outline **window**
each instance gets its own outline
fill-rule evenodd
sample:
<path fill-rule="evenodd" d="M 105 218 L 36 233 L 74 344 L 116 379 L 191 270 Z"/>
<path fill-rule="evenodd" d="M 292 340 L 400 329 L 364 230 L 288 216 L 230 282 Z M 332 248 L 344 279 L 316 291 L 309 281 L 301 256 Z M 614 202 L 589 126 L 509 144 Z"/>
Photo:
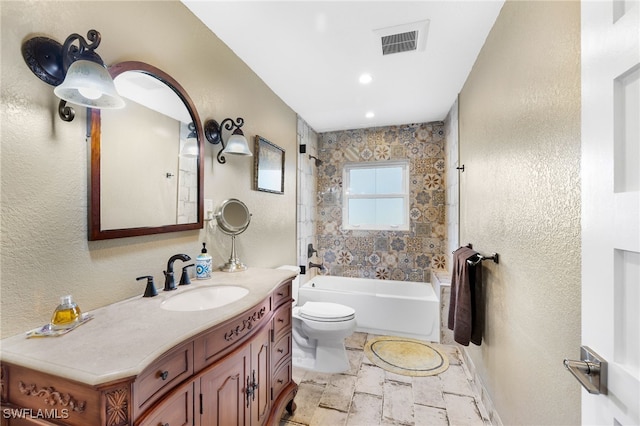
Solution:
<path fill-rule="evenodd" d="M 384 161 L 382 162 L 350 163 L 344 165 L 343 176 L 343 229 L 352 230 L 409 230 L 409 168 L 408 161 Z"/>

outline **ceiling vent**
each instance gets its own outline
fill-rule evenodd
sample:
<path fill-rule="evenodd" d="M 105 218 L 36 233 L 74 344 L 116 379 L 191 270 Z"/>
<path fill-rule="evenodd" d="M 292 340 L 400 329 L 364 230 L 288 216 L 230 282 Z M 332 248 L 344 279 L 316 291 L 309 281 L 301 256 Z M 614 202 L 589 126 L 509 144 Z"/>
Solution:
<path fill-rule="evenodd" d="M 385 55 L 410 51 L 413 51 L 417 49 L 417 45 L 418 31 L 411 31 L 409 32 L 399 33 L 381 37 L 382 49 L 382 54 Z"/>
<path fill-rule="evenodd" d="M 381 44 L 383 56 L 386 55 L 398 53 L 424 50 L 426 43 L 426 38 L 429 24 L 429 20 L 422 21 L 374 30 L 374 32 L 379 38 Z"/>

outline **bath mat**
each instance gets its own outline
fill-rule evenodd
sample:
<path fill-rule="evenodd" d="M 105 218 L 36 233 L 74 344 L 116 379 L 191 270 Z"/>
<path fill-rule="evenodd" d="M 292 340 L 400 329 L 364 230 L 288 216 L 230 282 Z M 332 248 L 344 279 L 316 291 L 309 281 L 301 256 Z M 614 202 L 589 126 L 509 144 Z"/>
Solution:
<path fill-rule="evenodd" d="M 436 375 L 447 370 L 449 365 L 448 357 L 443 352 L 423 341 L 403 337 L 381 336 L 368 341 L 365 346 L 364 351 L 370 361 L 374 364 L 386 370 L 397 374 L 409 376 L 427 376 Z"/>

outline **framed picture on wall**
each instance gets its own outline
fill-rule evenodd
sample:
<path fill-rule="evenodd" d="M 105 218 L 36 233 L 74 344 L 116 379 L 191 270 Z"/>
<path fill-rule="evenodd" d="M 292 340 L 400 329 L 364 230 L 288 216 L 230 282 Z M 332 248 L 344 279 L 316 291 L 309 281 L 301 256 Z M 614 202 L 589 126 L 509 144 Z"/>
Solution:
<path fill-rule="evenodd" d="M 285 150 L 260 136 L 256 134 L 255 139 L 254 174 L 254 186 L 256 190 L 278 194 L 284 194 L 284 178 Z"/>

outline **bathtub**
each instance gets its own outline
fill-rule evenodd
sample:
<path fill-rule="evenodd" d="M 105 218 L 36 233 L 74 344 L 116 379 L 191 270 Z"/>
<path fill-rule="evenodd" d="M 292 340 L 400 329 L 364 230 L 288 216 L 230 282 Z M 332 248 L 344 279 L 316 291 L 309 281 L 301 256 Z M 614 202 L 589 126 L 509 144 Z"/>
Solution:
<path fill-rule="evenodd" d="M 357 326 L 356 330 L 373 334 L 402 336 L 435 342 L 440 341 L 440 317 L 439 300 L 431 283 L 425 283 L 330 276 L 317 276 L 300 286 L 298 296 L 298 305 L 311 301 L 338 303 L 352 307 L 355 311 Z"/>

